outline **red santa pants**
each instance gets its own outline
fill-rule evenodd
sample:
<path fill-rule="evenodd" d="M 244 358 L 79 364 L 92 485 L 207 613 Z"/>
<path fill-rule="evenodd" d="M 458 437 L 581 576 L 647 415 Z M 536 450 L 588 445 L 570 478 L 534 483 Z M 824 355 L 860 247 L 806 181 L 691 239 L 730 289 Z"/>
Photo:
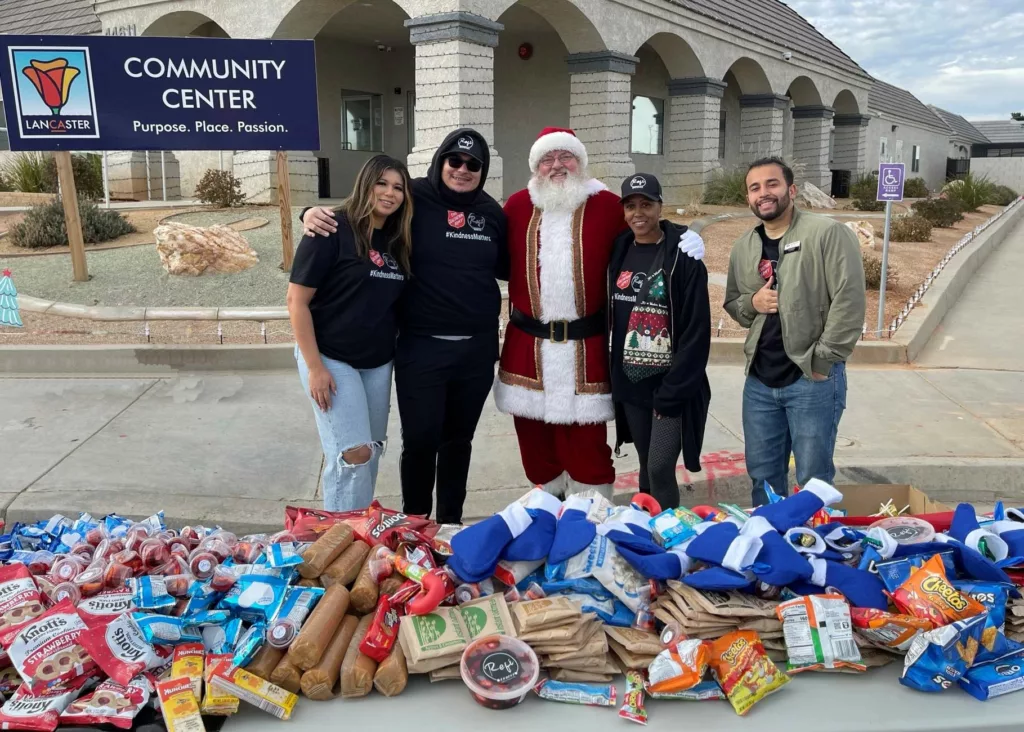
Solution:
<path fill-rule="evenodd" d="M 570 425 L 554 424 L 518 417 L 514 419 L 523 464 L 528 480 L 535 485 L 544 485 L 556 479 L 565 472 L 577 483 L 596 486 L 614 484 L 615 478 L 611 447 L 607 443 L 607 424 Z"/>

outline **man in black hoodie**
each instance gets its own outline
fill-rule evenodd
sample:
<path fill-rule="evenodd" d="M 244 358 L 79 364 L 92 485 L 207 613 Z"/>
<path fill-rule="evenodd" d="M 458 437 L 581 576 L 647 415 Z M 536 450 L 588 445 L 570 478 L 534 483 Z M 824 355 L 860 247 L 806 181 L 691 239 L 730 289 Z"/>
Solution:
<path fill-rule="evenodd" d="M 497 279 L 508 279 L 508 257 L 505 214 L 499 204 L 484 190 L 490 159 L 488 143 L 477 131 L 463 127 L 448 135 L 436 152 L 426 177 L 413 180 L 412 275 L 399 307 L 399 335 L 395 359 L 395 378 L 402 429 L 401 477 L 404 513 L 430 515 L 436 476 L 438 523 L 461 523 L 474 433 L 494 378 L 494 368 L 498 355 L 498 320 L 502 303 Z M 334 225 L 330 209 L 312 208 L 302 212 L 305 233 L 327 235 Z"/>

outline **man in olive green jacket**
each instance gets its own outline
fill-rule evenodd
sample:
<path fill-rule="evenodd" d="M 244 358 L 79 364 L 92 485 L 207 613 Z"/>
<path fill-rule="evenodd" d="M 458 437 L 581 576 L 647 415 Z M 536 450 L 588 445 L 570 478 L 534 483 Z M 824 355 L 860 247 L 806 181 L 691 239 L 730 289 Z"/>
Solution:
<path fill-rule="evenodd" d="M 731 253 L 724 307 L 733 319 L 749 330 L 744 347 L 747 374 L 743 397 L 743 423 L 747 469 L 753 483 L 753 506 L 767 503 L 766 482 L 778 495 L 788 495 L 788 466 L 791 452 L 795 459 L 798 486 L 815 477 L 831 484 L 836 474 L 833 457 L 839 422 L 846 406 L 847 385 L 845 363 L 861 334 L 865 315 L 865 280 L 858 239 L 850 229 L 832 218 L 797 210 L 792 202 L 797 193 L 792 170 L 780 158 L 766 158 L 751 164 L 746 177 L 748 203 L 761 224 L 735 242 Z"/>

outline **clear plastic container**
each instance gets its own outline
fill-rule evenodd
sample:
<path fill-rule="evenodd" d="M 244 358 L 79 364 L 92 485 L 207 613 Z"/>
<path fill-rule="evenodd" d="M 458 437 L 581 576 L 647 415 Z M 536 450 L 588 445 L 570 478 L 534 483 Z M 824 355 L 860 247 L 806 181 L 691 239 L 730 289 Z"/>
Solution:
<path fill-rule="evenodd" d="M 463 653 L 460 666 L 462 679 L 478 704 L 490 709 L 504 709 L 516 706 L 527 696 L 539 678 L 540 664 L 537 655 L 526 643 L 505 635 L 491 635 L 479 638 L 470 643 Z"/>

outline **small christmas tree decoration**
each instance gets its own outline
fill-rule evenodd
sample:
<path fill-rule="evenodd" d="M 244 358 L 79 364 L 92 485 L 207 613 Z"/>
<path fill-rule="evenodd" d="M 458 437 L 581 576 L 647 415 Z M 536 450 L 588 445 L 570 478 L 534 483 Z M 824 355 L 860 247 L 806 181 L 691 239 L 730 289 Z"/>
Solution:
<path fill-rule="evenodd" d="M 23 327 L 19 312 L 17 297 L 17 292 L 11 278 L 11 271 L 8 269 L 4 269 L 0 278 L 0 325 L 4 325 L 18 327 Z"/>

